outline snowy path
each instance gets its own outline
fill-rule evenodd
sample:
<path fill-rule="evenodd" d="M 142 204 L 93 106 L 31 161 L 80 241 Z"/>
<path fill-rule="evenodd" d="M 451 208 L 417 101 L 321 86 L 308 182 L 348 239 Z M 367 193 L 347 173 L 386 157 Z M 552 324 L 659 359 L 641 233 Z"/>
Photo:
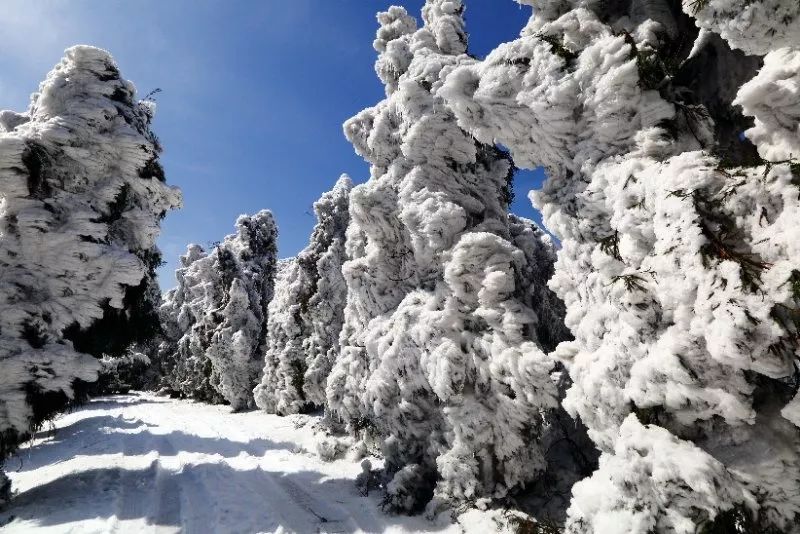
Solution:
<path fill-rule="evenodd" d="M 11 507 L 0 513 L 2 532 L 185 532 L 189 533 L 226 532 L 408 532 L 433 531 L 446 533 L 465 531 L 460 524 L 435 524 L 420 517 L 389 516 L 380 512 L 377 495 L 362 497 L 353 482 L 361 467 L 348 459 L 325 464 L 313 453 L 315 416 L 276 417 L 257 412 L 231 414 L 229 408 L 161 398 L 142 394 L 95 399 L 78 411 L 59 417 L 55 434 L 45 431 L 6 464 L 18 495 Z M 486 532 L 492 523 L 475 512 L 466 523 L 470 530 Z"/>

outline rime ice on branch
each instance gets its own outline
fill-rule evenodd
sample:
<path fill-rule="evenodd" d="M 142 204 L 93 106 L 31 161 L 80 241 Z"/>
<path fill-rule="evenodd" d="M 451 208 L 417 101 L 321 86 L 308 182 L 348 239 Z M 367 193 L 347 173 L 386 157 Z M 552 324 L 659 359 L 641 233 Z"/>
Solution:
<path fill-rule="evenodd" d="M 498 141 L 510 149 L 517 165 L 546 168 L 550 177 L 542 190 L 531 194 L 548 227 L 563 242 L 550 286 L 567 304 L 567 324 L 577 339 L 561 345 L 556 354 L 567 364 L 574 383 L 565 400 L 567 409 L 586 423 L 593 440 L 603 452 L 598 473 L 576 486 L 566 530 L 576 533 L 637 532 L 690 532 L 713 523 L 722 531 L 746 520 L 761 529 L 771 524 L 794 533 L 800 519 L 800 430 L 797 426 L 798 351 L 800 302 L 800 154 L 798 150 L 798 3 L 793 1 L 683 0 L 683 13 L 666 1 L 644 0 L 622 3 L 557 0 L 525 0 L 536 12 L 518 40 L 499 46 L 483 61 L 453 69 L 439 93 L 454 111 L 460 125 L 485 142 Z M 652 472 L 658 483 L 647 483 L 641 472 Z"/>
<path fill-rule="evenodd" d="M 436 491 L 432 511 L 441 500 L 463 501 L 503 496 L 537 478 L 546 464 L 538 440 L 557 404 L 557 388 L 551 374 L 558 366 L 541 348 L 565 339 L 565 333 L 558 301 L 543 284 L 552 271 L 554 247 L 547 237 L 530 224 L 507 215 L 512 167 L 506 155 L 491 143 L 479 142 L 457 125 L 454 115 L 438 93 L 446 76 L 459 66 L 476 64 L 467 53 L 462 1 L 431 0 L 425 3 L 421 30 L 403 8 L 393 7 L 378 16 L 380 27 L 374 45 L 379 54 L 375 69 L 386 87 L 387 98 L 345 123 L 345 133 L 359 154 L 372 164 L 370 181 L 354 188 L 350 198 L 351 222 L 343 271 L 349 289 L 339 357 L 328 380 L 328 405 L 356 435 L 380 442 L 386 459 L 388 507 L 409 511 L 424 505 Z"/>
<path fill-rule="evenodd" d="M 267 306 L 272 299 L 277 251 L 276 247 L 277 229 L 271 212 L 264 210 L 252 216 L 240 216 L 236 222 L 237 233 L 228 236 L 207 255 L 197 245 L 191 245 L 181 260 L 182 267 L 176 272 L 178 287 L 167 293 L 162 310 L 167 328 L 174 342 L 173 369 L 169 379 L 170 387 L 187 396 L 211 402 L 227 401 L 236 410 L 251 407 L 254 402 L 252 391 L 258 380 L 266 338 Z"/>
<path fill-rule="evenodd" d="M 269 334 L 262 381 L 254 392 L 256 403 L 260 408 L 272 413 L 287 414 L 296 413 L 313 406 L 325 406 L 325 388 L 329 372 L 338 354 L 338 337 L 341 330 L 346 296 L 346 288 L 341 270 L 345 255 L 345 241 L 349 220 L 348 204 L 352 181 L 344 174 L 331 191 L 325 193 L 314 205 L 317 221 L 308 246 L 283 266 L 275 284 L 275 296 L 270 305 L 268 327 Z"/>
<path fill-rule="evenodd" d="M 92 332 L 91 327 L 101 320 L 118 327 L 138 314 L 155 316 L 147 296 L 160 256 L 155 244 L 161 221 L 169 210 L 180 206 L 180 191 L 166 185 L 158 158 L 161 148 L 149 126 L 155 110 L 153 102 L 136 100 L 134 86 L 123 78 L 109 53 L 86 45 L 68 49 L 64 58 L 47 76 L 26 113 L 0 112 L 0 465 L 19 440 L 73 398 L 76 381 L 94 381 L 101 364 L 82 351 L 119 344 L 121 339 L 106 339 L 119 332 Z M 130 330 L 145 326 L 129 324 Z M 0 473 L 0 487 L 6 478 Z"/>

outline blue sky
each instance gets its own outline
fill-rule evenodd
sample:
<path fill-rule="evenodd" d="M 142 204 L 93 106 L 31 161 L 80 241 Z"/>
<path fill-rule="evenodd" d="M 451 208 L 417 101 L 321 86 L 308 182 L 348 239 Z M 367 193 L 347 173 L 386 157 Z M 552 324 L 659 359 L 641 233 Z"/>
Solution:
<path fill-rule="evenodd" d="M 304 247 L 313 226 L 312 203 L 346 171 L 358 184 L 368 179 L 368 167 L 343 137 L 341 125 L 346 119 L 383 98 L 383 88 L 372 70 L 375 57 L 371 44 L 376 31 L 375 13 L 392 4 L 404 5 L 417 17 L 424 0 L 136 0 L 4 0 L 0 18 L 4 44 L 0 54 L 0 109 L 25 110 L 31 92 L 59 60 L 64 49 L 75 44 L 91 44 L 111 51 L 125 76 L 135 83 L 141 96 L 161 87 L 154 129 L 166 148 L 162 158 L 168 182 L 183 189 L 185 208 L 167 215 L 159 242 L 167 264 L 160 272 L 161 288 L 173 287 L 176 261 L 188 242 L 208 244 L 231 232 L 237 215 L 271 208 L 280 226 L 279 251 L 282 257 L 294 255 Z M 530 14 L 530 8 L 521 7 L 512 0 L 466 0 L 471 52 L 481 58 L 498 44 L 515 38 Z M 513 212 L 540 220 L 527 199 L 527 190 L 541 186 L 542 173 L 521 172 L 516 179 Z"/>

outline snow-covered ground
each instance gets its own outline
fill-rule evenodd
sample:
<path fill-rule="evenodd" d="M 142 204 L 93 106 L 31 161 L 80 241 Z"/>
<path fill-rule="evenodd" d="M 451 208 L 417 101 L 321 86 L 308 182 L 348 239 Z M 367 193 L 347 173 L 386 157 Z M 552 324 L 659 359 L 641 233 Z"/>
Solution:
<path fill-rule="evenodd" d="M 54 430 L 45 430 L 6 465 L 18 494 L 11 506 L 0 513 L 3 533 L 32 532 L 289 532 L 488 532 L 499 527 L 488 515 L 473 511 L 454 523 L 444 518 L 434 523 L 422 517 L 391 516 L 380 512 L 378 492 L 363 497 L 353 482 L 361 470 L 358 463 L 346 459 L 325 463 L 314 453 L 316 416 L 298 415 L 283 418 L 258 412 L 232 413 L 230 408 L 162 398 L 144 393 L 95 399 L 77 411 L 57 418 Z"/>

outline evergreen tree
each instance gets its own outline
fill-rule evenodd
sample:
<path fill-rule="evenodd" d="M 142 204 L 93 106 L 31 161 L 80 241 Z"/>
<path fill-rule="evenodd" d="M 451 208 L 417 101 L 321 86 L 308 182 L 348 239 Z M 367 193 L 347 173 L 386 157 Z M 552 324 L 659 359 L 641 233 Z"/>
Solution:
<path fill-rule="evenodd" d="M 536 11 L 518 40 L 498 46 L 484 61 L 452 70 L 440 92 L 463 126 L 480 140 L 501 142 L 510 149 L 516 163 L 529 168 L 544 166 L 550 176 L 543 189 L 530 195 L 562 245 L 550 287 L 567 303 L 566 321 L 576 340 L 561 344 L 555 353 L 566 363 L 574 383 L 564 402 L 568 410 L 587 424 L 590 436 L 602 452 L 599 471 L 574 487 L 567 529 L 568 533 L 741 531 L 746 523 L 755 532 L 772 526 L 795 533 L 800 523 L 800 441 L 796 401 L 789 403 L 797 391 L 800 251 L 798 245 L 798 109 L 798 3 L 791 1 L 706 0 L 609 2 L 523 0 Z"/>
<path fill-rule="evenodd" d="M 161 349 L 172 355 L 166 358 L 170 363 L 165 382 L 167 388 L 181 396 L 218 404 L 223 400 L 210 382 L 211 366 L 205 354 L 209 338 L 209 310 L 219 308 L 222 298 L 214 289 L 218 284 L 213 283 L 214 275 L 213 262 L 199 245 L 189 245 L 187 253 L 180 258 L 180 266 L 176 271 L 177 286 L 165 294 L 161 311 L 163 327 L 168 340 Z"/>
<path fill-rule="evenodd" d="M 302 349 L 302 341 L 308 334 L 307 325 L 302 316 L 302 303 L 307 302 L 310 297 L 312 283 L 308 273 L 295 258 L 288 260 L 283 260 L 275 281 L 275 296 L 270 303 L 267 326 L 268 336 L 261 381 L 254 391 L 256 405 L 262 410 L 283 415 L 302 412 L 308 405 L 303 393 L 304 355 Z"/>
<path fill-rule="evenodd" d="M 222 321 L 213 334 L 207 354 L 215 372 L 219 377 L 218 391 L 235 410 L 243 409 L 252 405 L 251 391 L 257 379 L 260 360 L 254 357 L 254 348 L 258 348 L 258 338 L 262 327 L 252 310 L 246 286 L 241 278 L 234 278 L 227 296 L 227 301 L 220 313 Z"/>
<path fill-rule="evenodd" d="M 355 435 L 378 440 L 384 452 L 388 479 L 386 505 L 392 509 L 413 510 L 424 505 L 436 494 L 429 511 L 435 512 L 439 502 L 461 502 L 484 498 L 501 498 L 538 477 L 547 466 L 540 439 L 558 405 L 557 364 L 542 351 L 542 345 L 562 341 L 563 325 L 543 325 L 536 310 L 547 307 L 541 318 L 562 323 L 554 297 L 540 284 L 552 269 L 553 247 L 540 233 L 530 257 L 513 243 L 512 227 L 521 223 L 508 217 L 509 186 L 514 170 L 506 155 L 491 143 L 480 143 L 458 126 L 455 117 L 438 93 L 447 75 L 456 67 L 477 63 L 468 55 L 462 1 L 429 0 L 424 7 L 422 29 L 402 8 L 394 7 L 378 15 L 380 26 L 374 45 L 379 54 L 375 69 L 385 85 L 387 98 L 345 123 L 345 133 L 359 154 L 371 164 L 371 180 L 353 189 L 350 198 L 351 225 L 343 271 L 348 291 L 340 354 L 329 377 L 327 393 L 329 405 Z"/>
<path fill-rule="evenodd" d="M 130 343 L 158 329 L 153 297 L 153 274 L 161 259 L 155 243 L 162 217 L 180 204 L 180 192 L 164 184 L 164 173 L 157 159 L 161 148 L 149 126 L 156 108 L 151 101 L 136 101 L 134 85 L 123 79 L 109 53 L 92 47 L 80 46 L 68 49 L 63 60 L 48 74 L 26 113 L 0 112 L 0 314 L 0 463 L 15 449 L 17 443 L 86 389 L 80 384 L 95 381 L 101 364 L 91 355 L 122 354 Z M 7 486 L 6 476 L 0 473 L 0 501 Z"/>
<path fill-rule="evenodd" d="M 308 336 L 303 341 L 303 350 L 306 357 L 303 390 L 308 401 L 316 406 L 327 405 L 325 391 L 329 374 L 339 354 L 339 338 L 344 320 L 344 311 L 347 295 L 347 288 L 342 272 L 342 265 L 346 258 L 346 233 L 349 226 L 349 197 L 353 184 L 348 175 L 342 175 L 331 191 L 326 193 L 315 203 L 314 208 L 318 220 L 311 237 L 309 247 L 298 255 L 299 260 L 314 267 L 314 289 L 308 301 L 306 313 L 310 331 Z"/>
<path fill-rule="evenodd" d="M 277 251 L 276 247 L 277 229 L 271 212 L 264 210 L 252 216 L 240 216 L 236 223 L 237 233 L 228 236 L 207 255 L 198 245 L 190 245 L 186 255 L 181 258 L 181 267 L 176 272 L 178 287 L 166 294 L 162 312 L 165 329 L 172 341 L 166 348 L 174 350 L 172 368 L 167 381 L 170 388 L 185 396 L 212 403 L 227 402 L 237 410 L 253 406 L 252 391 L 258 380 L 261 359 L 266 341 L 267 307 L 272 298 Z"/>
<path fill-rule="evenodd" d="M 328 375 L 338 353 L 338 337 L 342 327 L 346 288 L 341 272 L 344 255 L 345 235 L 349 221 L 348 204 L 352 181 L 344 174 L 331 191 L 326 193 L 313 205 L 318 221 L 311 236 L 309 245 L 294 258 L 286 262 L 276 280 L 276 293 L 269 307 L 268 342 L 262 381 L 255 391 L 256 403 L 260 408 L 273 413 L 285 414 L 296 413 L 308 408 L 325 404 L 325 387 Z"/>

